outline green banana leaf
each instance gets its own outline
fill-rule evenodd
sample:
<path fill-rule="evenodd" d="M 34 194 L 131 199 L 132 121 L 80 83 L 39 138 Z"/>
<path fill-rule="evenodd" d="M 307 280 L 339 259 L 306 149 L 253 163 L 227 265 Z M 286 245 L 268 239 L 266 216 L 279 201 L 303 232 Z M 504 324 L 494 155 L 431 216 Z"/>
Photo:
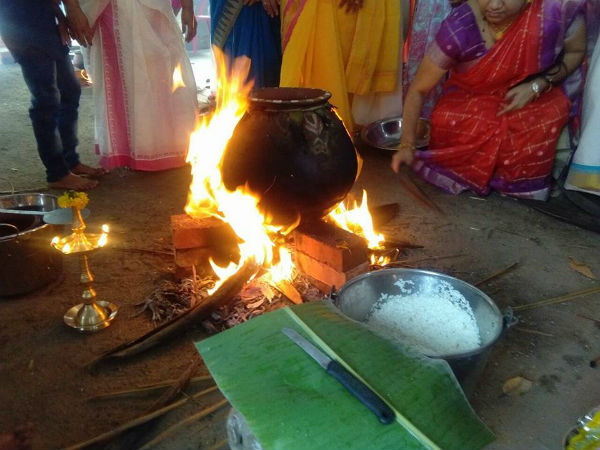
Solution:
<path fill-rule="evenodd" d="M 271 312 L 197 343 L 197 348 L 220 389 L 230 402 L 244 417 L 263 448 L 270 450 L 287 449 L 479 449 L 493 441 L 493 435 L 474 413 L 447 363 L 421 356 L 407 349 L 402 349 L 375 335 L 363 325 L 344 316 L 328 302 L 313 302 Z M 299 347 L 280 331 L 285 327 L 293 328 L 360 378 L 386 401 L 396 413 L 396 422 L 385 426 L 362 404 Z"/>

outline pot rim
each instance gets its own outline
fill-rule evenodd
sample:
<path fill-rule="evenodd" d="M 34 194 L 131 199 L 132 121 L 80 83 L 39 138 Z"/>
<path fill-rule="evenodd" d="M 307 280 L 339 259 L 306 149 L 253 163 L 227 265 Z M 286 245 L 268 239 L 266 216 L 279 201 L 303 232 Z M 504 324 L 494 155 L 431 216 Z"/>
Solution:
<path fill-rule="evenodd" d="M 332 94 L 325 90 L 313 88 L 289 87 L 277 87 L 273 88 L 261 88 L 252 92 L 249 98 L 250 103 L 252 107 L 290 108 L 315 106 L 325 103 L 331 98 Z"/>
<path fill-rule="evenodd" d="M 506 327 L 503 315 L 494 301 L 485 293 L 476 287 L 465 281 L 449 275 L 433 271 L 419 269 L 399 268 L 388 268 L 369 272 L 358 276 L 345 283 L 336 293 L 336 300 L 333 302 L 342 314 L 346 315 L 339 307 L 340 298 L 352 285 L 365 279 L 374 277 L 391 272 L 398 273 L 417 273 L 432 276 L 443 279 L 458 282 L 473 290 L 488 304 L 500 321 L 500 325 L 496 334 L 488 343 L 470 351 L 452 354 L 431 356 L 432 355 L 424 355 L 433 358 L 438 359 L 453 360 L 473 357 L 484 353 L 495 345 L 502 335 Z"/>
<path fill-rule="evenodd" d="M 35 224 L 32 228 L 28 228 L 25 230 L 17 232 L 17 233 L 4 236 L 0 236 L 0 243 L 17 239 L 20 237 L 26 236 L 42 229 L 49 226 L 46 222 L 40 221 L 36 226 Z M 47 244 L 50 246 L 50 243 Z"/>

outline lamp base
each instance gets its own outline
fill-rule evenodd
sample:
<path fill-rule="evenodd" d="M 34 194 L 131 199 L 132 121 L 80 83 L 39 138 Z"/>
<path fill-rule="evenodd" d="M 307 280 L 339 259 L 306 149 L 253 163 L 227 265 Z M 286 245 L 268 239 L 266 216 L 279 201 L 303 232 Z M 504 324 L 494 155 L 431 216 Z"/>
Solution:
<path fill-rule="evenodd" d="M 66 325 L 84 332 L 93 332 L 108 327 L 117 314 L 118 310 L 118 306 L 110 302 L 104 301 L 96 301 L 90 304 L 83 303 L 72 307 L 64 314 L 64 321 Z"/>

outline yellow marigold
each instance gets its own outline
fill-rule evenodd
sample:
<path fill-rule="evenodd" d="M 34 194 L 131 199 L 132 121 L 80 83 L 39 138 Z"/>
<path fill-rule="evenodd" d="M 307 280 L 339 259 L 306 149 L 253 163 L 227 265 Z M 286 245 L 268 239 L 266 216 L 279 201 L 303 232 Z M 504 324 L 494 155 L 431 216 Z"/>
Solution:
<path fill-rule="evenodd" d="M 83 209 L 89 203 L 89 199 L 86 193 L 73 191 L 72 190 L 66 192 L 58 198 L 58 203 L 59 207 L 64 208 L 69 208 L 74 207 L 79 209 Z"/>

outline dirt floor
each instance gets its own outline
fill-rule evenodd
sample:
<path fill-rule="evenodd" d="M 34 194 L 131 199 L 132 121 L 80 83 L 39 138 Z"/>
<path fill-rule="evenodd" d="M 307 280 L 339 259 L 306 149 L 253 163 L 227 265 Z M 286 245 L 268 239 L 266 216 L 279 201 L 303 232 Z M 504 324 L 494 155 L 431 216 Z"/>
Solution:
<path fill-rule="evenodd" d="M 106 364 L 91 371 L 83 366 L 97 355 L 154 327 L 145 313 L 132 319 L 137 303 L 173 271 L 169 217 L 182 212 L 190 179 L 188 168 L 158 173 L 147 173 L 118 170 L 108 174 L 90 195 L 90 230 L 106 222 L 112 226 L 110 245 L 91 258 L 99 298 L 119 304 L 119 314 L 111 327 L 95 334 L 81 334 L 63 325 L 63 313 L 80 300 L 78 261 L 65 259 L 63 276 L 55 283 L 25 297 L 0 299 L 0 433 L 30 424 L 35 449 L 63 448 L 98 435 L 146 412 L 156 397 L 89 401 L 92 395 L 178 377 L 197 355 L 192 343 L 206 335 L 200 328 L 191 330 L 181 339 L 126 362 Z M 405 192 L 388 166 L 389 155 L 366 151 L 363 171 L 353 191 L 367 188 L 371 205 L 399 202 L 401 214 L 382 231 L 390 240 L 401 239 L 425 246 L 407 253 L 419 267 L 439 271 L 475 283 L 515 262 L 519 264 L 511 271 L 480 286 L 503 310 L 595 286 L 599 283 L 572 269 L 569 258 L 575 259 L 600 277 L 600 235 L 549 218 L 514 200 L 494 195 L 484 199 L 464 195 L 452 197 L 418 181 L 419 186 L 447 213 L 443 216 L 424 207 Z M 591 369 L 588 362 L 600 354 L 600 293 L 559 305 L 547 306 L 517 313 L 520 323 L 509 330 L 495 348 L 471 400 L 474 408 L 498 437 L 489 449 L 559 449 L 564 435 L 578 417 L 600 403 L 600 369 Z M 29 190 L 45 191 L 44 171 L 37 155 L 27 111 L 28 97 L 18 66 L 0 65 L 0 191 Z M 210 449 L 223 444 L 227 407 L 208 417 L 194 422 L 153 448 Z M 147 429 L 143 440 L 128 446 L 135 449 L 167 427 L 221 399 L 219 393 L 212 393 L 162 418 Z M 85 89 L 81 100 L 80 149 L 84 162 L 94 164 L 91 89 Z M 531 389 L 519 396 L 502 395 L 503 382 L 517 375 L 533 381 Z M 155 253 L 126 250 L 122 248 L 152 249 Z"/>

